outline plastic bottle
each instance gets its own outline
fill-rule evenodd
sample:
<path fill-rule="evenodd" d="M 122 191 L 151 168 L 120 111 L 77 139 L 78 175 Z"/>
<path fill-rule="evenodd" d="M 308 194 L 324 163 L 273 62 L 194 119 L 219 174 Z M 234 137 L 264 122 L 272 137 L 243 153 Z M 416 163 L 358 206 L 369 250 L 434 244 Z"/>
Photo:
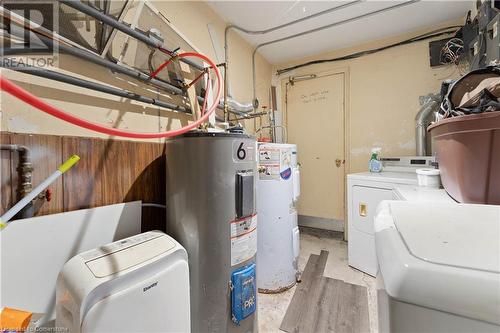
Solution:
<path fill-rule="evenodd" d="M 369 163 L 369 171 L 372 172 L 381 172 L 382 170 L 382 164 L 380 160 L 378 155 L 380 154 L 381 150 L 382 149 L 378 147 L 371 149 L 371 157 Z"/>

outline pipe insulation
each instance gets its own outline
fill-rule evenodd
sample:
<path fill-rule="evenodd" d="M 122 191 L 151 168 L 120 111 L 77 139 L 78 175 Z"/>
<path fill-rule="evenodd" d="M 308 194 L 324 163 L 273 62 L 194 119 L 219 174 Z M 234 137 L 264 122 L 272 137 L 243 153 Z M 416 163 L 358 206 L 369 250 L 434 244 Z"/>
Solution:
<path fill-rule="evenodd" d="M 227 101 L 228 107 L 232 110 L 237 111 L 240 113 L 248 113 L 254 110 L 253 105 L 252 103 L 241 103 L 237 101 L 230 97 L 228 97 Z"/>
<path fill-rule="evenodd" d="M 206 107 L 205 101 L 202 108 L 201 117 L 195 121 L 179 129 L 156 133 L 138 132 L 122 130 L 101 125 L 97 123 L 91 122 L 70 114 L 47 103 L 25 90 L 19 87 L 2 76 L 0 76 L 0 88 L 10 94 L 36 108 L 57 118 L 81 127 L 108 135 L 125 137 L 146 139 L 170 137 L 179 135 L 197 127 L 206 121 L 215 110 L 220 100 L 222 89 L 222 79 L 219 71 L 216 65 L 207 57 L 201 54 L 195 53 L 181 53 L 177 57 L 195 57 L 203 60 L 212 68 L 217 78 L 217 88 L 214 100 L 210 107 Z M 208 84 L 209 80 L 207 80 L 207 87 L 205 90 L 205 100 L 208 96 Z M 209 75 L 209 71 L 205 74 Z"/>
<path fill-rule="evenodd" d="M 89 51 L 71 46 L 61 43 L 54 44 L 54 40 L 42 34 L 40 34 L 34 31 L 41 40 L 47 45 L 54 49 L 58 49 L 62 53 L 74 56 L 106 68 L 114 72 L 126 75 L 132 78 L 155 85 L 164 89 L 170 93 L 183 96 L 184 92 L 181 88 L 158 79 L 150 79 L 149 75 L 141 72 L 115 63 L 99 56 Z"/>
<path fill-rule="evenodd" d="M 109 94 L 161 107 L 180 112 L 191 113 L 191 109 L 181 106 L 144 96 L 125 90 L 78 78 L 62 73 L 30 66 L 22 66 L 20 67 L 12 68 L 16 71 L 61 82 L 84 88 Z"/>
<path fill-rule="evenodd" d="M 185 93 L 182 88 L 158 79 L 151 78 L 146 74 L 134 69 L 117 64 L 89 51 L 79 47 L 69 46 L 64 42 L 60 42 L 53 33 L 48 31 L 43 33 L 36 30 L 32 30 L 30 25 L 26 26 L 27 23 L 25 19 L 25 27 L 35 33 L 46 44 L 54 48 L 58 48 L 60 52 L 74 56 L 101 66 L 110 70 L 153 85 L 164 89 L 171 94 L 184 95 Z M 228 109 L 238 113 L 246 113 L 252 111 L 253 107 L 251 103 L 241 103 L 229 96 L 226 100 L 229 105 L 225 108 L 225 102 L 221 101 L 217 104 L 217 109 L 224 110 Z M 108 17 L 104 19 L 114 26 L 114 24 L 119 22 L 91 8 L 88 11 L 101 17 Z M 145 42 L 144 38 L 150 38 L 128 27 L 125 32 L 135 31 L 134 36 L 138 37 Z M 1 6 L 2 11 L 0 13 L 3 17 L 7 14 L 12 14 Z M 81 6 L 77 4 L 72 3 L 76 1 L 64 1 L 68 6 Z M 202 96 L 197 96 L 198 100 L 201 104 L 205 98 Z M 194 65 L 197 69 L 201 70 L 204 68 L 195 64 Z M 54 40 L 58 41 L 57 45 L 54 45 Z M 124 29 L 127 25 L 120 24 Z M 149 42 L 154 42 L 154 40 L 149 40 L 148 45 L 150 45 Z M 37 51 L 33 49 L 33 54 Z M 15 24 L 21 24 L 16 21 Z M 218 121 L 224 121 L 219 118 Z M 50 37 L 46 37 L 50 33 Z M 180 59 L 183 61 L 187 59 Z M 10 55 L 6 53 L 5 55 Z"/>
<path fill-rule="evenodd" d="M 148 75 L 144 73 L 115 63 L 92 53 L 93 52 L 60 43 L 57 46 L 60 52 L 85 60 L 110 70 L 113 72 L 119 73 L 146 83 L 149 83 L 160 88 L 164 89 L 168 92 L 175 95 L 185 95 L 184 89 L 156 78 L 152 78 Z M 232 98 L 228 98 L 228 106 L 230 110 L 242 113 L 248 112 L 253 110 L 252 104 L 244 104 L 239 102 Z M 44 35 L 37 33 L 37 36 L 45 43 L 51 47 L 55 47 L 53 40 Z M 221 100 L 217 106 L 218 109 L 223 110 L 225 106 Z M 197 96 L 198 102 L 203 103 L 204 97 L 202 96 Z"/>

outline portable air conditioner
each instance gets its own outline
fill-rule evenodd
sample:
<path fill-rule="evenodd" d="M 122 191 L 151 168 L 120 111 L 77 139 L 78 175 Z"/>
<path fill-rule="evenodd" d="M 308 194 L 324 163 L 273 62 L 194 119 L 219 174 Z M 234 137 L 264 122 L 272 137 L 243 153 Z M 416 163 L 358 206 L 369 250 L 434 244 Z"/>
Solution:
<path fill-rule="evenodd" d="M 77 255 L 66 263 L 58 277 L 56 293 L 56 328 L 73 332 L 190 332 L 190 322 L 189 268 L 185 249 L 172 238 L 161 232 L 153 231 L 127 238 Z"/>

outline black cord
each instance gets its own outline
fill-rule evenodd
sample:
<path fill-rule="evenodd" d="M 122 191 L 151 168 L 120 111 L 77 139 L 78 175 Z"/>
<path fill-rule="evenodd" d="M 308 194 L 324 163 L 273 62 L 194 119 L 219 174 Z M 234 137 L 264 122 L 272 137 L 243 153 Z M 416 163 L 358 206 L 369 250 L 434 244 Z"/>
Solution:
<path fill-rule="evenodd" d="M 339 61 L 348 60 L 371 54 L 399 46 L 405 45 L 416 42 L 446 35 L 454 34 L 459 30 L 449 31 L 452 29 L 462 28 L 462 26 L 450 26 L 443 28 L 439 29 L 423 34 L 414 37 L 397 43 L 392 44 L 382 47 L 358 52 L 344 56 L 336 58 L 330 59 L 323 59 L 311 61 L 301 64 L 278 70 L 277 69 L 277 74 L 279 75 L 299 68 L 316 64 Z"/>

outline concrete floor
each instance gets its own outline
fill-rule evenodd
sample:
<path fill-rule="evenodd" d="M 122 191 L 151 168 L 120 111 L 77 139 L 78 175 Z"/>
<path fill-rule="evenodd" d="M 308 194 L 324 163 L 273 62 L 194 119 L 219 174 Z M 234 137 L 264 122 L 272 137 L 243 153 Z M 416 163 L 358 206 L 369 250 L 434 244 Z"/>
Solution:
<path fill-rule="evenodd" d="M 324 276 L 342 280 L 349 283 L 366 286 L 368 291 L 368 295 L 370 328 L 371 333 L 378 333 L 376 290 L 375 278 L 348 266 L 347 259 L 347 243 L 340 239 L 338 235 L 314 230 L 308 230 L 304 232 L 301 230 L 301 245 L 299 263 L 299 268 L 303 270 L 310 254 L 319 254 L 321 250 L 325 250 L 330 251 L 325 269 Z M 279 294 L 259 294 L 258 303 L 258 310 L 259 330 L 261 333 L 274 332 L 280 332 L 279 327 L 295 291 L 295 287 Z"/>

